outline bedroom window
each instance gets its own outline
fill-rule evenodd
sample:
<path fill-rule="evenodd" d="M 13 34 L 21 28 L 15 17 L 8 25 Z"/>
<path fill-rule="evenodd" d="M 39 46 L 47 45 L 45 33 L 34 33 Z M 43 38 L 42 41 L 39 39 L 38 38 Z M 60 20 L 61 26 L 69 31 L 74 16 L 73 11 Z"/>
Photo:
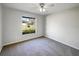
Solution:
<path fill-rule="evenodd" d="M 22 16 L 22 34 L 25 35 L 23 34 L 28 34 L 35 33 L 35 18 L 31 17 Z"/>

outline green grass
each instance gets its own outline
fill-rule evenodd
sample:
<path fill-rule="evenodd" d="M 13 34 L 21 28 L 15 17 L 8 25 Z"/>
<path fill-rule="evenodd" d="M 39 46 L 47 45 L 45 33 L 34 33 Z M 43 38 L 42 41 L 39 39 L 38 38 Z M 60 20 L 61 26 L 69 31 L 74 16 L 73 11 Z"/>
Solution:
<path fill-rule="evenodd" d="M 28 34 L 35 33 L 35 25 L 29 25 L 29 27 L 27 23 L 26 25 L 22 25 L 22 34 Z"/>
<path fill-rule="evenodd" d="M 35 33 L 35 30 L 31 29 L 27 30 L 23 30 L 22 34 L 26 34 Z"/>

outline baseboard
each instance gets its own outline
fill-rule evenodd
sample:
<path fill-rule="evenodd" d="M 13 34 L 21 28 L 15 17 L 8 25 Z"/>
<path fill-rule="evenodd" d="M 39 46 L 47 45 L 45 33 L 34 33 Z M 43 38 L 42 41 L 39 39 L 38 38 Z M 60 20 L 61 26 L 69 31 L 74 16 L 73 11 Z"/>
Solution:
<path fill-rule="evenodd" d="M 50 38 L 49 36 L 45 36 L 45 37 L 53 40 L 63 44 L 73 48 L 79 50 L 79 48 L 76 47 L 72 45 L 65 43 L 64 43 L 60 41 L 54 39 L 56 38 Z"/>
<path fill-rule="evenodd" d="M 20 40 L 20 39 L 17 41 L 4 44 L 3 46 L 6 46 L 19 43 L 26 41 L 28 41 L 32 39 L 40 38 L 41 37 L 45 37 L 43 36 L 37 36 L 39 37 L 35 37 L 27 40 Z"/>

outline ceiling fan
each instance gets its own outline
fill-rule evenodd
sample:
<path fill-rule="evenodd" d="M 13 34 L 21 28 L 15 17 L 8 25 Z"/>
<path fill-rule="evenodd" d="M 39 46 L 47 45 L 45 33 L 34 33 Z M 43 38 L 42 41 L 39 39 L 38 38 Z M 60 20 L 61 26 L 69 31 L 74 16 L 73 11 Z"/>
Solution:
<path fill-rule="evenodd" d="M 40 9 L 39 8 L 40 12 L 45 12 L 46 10 L 46 8 L 53 7 L 55 5 L 53 4 L 49 4 L 43 3 L 39 3 Z"/>

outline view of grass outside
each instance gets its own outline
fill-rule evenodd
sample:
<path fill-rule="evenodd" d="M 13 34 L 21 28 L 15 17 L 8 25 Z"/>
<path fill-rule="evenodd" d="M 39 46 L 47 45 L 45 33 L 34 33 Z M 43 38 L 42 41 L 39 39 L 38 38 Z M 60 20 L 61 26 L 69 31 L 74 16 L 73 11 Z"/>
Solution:
<path fill-rule="evenodd" d="M 27 20 L 22 20 L 22 34 L 26 34 L 35 33 L 35 19 L 27 19 L 29 20 L 25 19 Z"/>

